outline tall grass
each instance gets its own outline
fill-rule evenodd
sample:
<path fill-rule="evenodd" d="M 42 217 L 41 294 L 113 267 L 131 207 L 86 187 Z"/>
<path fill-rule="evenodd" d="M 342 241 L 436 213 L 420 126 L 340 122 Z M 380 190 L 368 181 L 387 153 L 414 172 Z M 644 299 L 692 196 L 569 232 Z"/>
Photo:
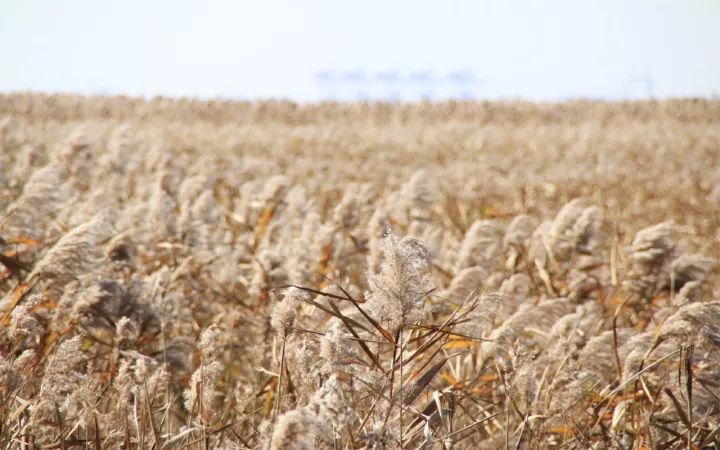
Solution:
<path fill-rule="evenodd" d="M 564 103 L 318 104 L 214 102 L 12 94 L 0 97 L 0 444 L 6 448 L 143 448 L 374 449 L 709 448 L 720 445 L 720 313 L 718 265 L 720 250 L 720 102 L 680 100 L 627 103 L 577 102 Z"/>

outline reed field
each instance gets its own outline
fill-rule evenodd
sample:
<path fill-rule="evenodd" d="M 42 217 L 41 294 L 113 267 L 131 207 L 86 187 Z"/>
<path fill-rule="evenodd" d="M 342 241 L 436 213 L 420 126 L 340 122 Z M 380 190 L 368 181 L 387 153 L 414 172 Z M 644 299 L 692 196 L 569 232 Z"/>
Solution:
<path fill-rule="evenodd" d="M 562 103 L 490 102 L 311 104 L 92 97 L 21 93 L 0 95 L 0 446 L 10 449 L 667 449 L 717 449 L 720 441 L 720 100 L 685 99 L 635 102 L 574 101 Z"/>

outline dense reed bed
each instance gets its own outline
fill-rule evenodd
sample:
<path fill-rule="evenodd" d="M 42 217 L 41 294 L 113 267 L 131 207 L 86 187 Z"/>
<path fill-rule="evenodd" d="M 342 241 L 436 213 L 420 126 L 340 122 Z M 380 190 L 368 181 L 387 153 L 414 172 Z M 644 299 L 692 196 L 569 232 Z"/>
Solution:
<path fill-rule="evenodd" d="M 720 439 L 720 101 L 682 100 L 615 103 L 581 101 L 565 103 L 316 104 L 82 97 L 10 94 L 0 97 L 0 443 L 5 448 L 503 449 L 583 448 L 606 449 L 716 448 Z"/>

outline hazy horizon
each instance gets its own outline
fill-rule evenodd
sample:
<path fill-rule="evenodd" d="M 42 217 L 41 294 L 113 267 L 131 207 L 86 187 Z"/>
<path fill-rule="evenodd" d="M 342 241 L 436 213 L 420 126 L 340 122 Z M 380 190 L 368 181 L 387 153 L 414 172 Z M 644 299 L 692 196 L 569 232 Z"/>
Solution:
<path fill-rule="evenodd" d="M 130 2 L 103 4 L 82 0 L 64 4 L 33 0 L 21 3 L 0 2 L 0 92 L 31 91 L 86 94 L 248 99 L 277 98 L 304 101 L 334 99 L 405 100 L 458 98 L 556 100 L 571 98 L 622 99 L 658 97 L 711 97 L 720 94 L 720 59 L 712 56 L 720 54 L 720 2 L 698 0 L 684 3 L 641 1 L 628 4 L 619 1 L 587 2 L 554 1 L 538 4 L 525 0 L 496 3 L 457 1 L 436 5 L 426 2 L 399 1 L 387 5 L 375 0 L 351 6 L 316 0 L 301 4 L 277 0 L 260 4 L 213 2 L 197 8 L 189 2 Z"/>

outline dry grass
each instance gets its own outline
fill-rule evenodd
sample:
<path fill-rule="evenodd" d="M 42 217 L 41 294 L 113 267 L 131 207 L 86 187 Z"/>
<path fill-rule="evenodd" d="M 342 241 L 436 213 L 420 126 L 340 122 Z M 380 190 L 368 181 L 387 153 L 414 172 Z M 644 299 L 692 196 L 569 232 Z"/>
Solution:
<path fill-rule="evenodd" d="M 0 444 L 6 448 L 154 448 L 375 449 L 715 448 L 720 440 L 720 315 L 718 263 L 720 256 L 720 102 L 701 100 L 623 103 L 456 103 L 407 105 L 242 103 L 12 94 L 0 98 Z"/>

